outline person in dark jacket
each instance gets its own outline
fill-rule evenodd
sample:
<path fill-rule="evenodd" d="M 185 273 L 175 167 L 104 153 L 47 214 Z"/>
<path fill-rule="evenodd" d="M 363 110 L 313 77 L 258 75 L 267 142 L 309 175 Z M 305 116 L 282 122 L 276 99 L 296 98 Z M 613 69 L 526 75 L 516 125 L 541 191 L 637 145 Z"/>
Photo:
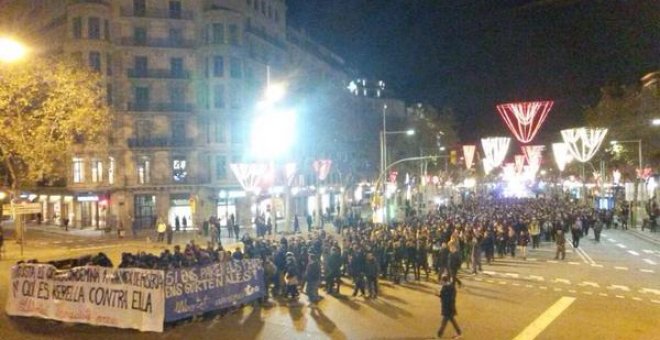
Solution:
<path fill-rule="evenodd" d="M 362 251 L 355 244 L 353 253 L 350 258 L 349 265 L 349 273 L 352 277 L 354 282 L 354 287 L 353 296 L 355 297 L 359 291 L 361 293 L 361 297 L 365 295 L 364 269 L 365 267 L 365 257 Z"/>
<path fill-rule="evenodd" d="M 460 328 L 455 319 L 457 314 L 456 307 L 456 299 L 457 291 L 453 280 L 451 280 L 449 275 L 443 275 L 441 279 L 442 287 L 439 295 L 441 299 L 441 313 L 443 317 L 440 328 L 437 333 L 437 337 L 442 337 L 446 326 L 447 322 L 451 322 L 457 334 L 454 338 L 459 338 L 462 333 Z"/>
<path fill-rule="evenodd" d="M 340 294 L 341 275 L 341 271 L 342 259 L 340 253 L 340 249 L 337 247 L 333 247 L 329 256 L 326 262 L 327 267 L 326 270 L 326 291 L 330 294 Z"/>
<path fill-rule="evenodd" d="M 286 292 L 285 296 L 295 300 L 299 296 L 298 287 L 299 283 L 298 264 L 297 264 L 293 253 L 288 252 L 286 256 L 286 262 L 284 279 L 286 284 Z"/>
<path fill-rule="evenodd" d="M 306 269 L 305 273 L 306 273 L 305 277 L 306 285 L 305 284 L 306 291 L 309 301 L 313 304 L 322 299 L 318 294 L 318 289 L 320 284 L 321 276 L 321 268 L 316 254 L 310 254 L 308 263 Z"/>
<path fill-rule="evenodd" d="M 442 242 L 438 257 L 438 281 L 440 281 L 440 279 L 445 272 L 446 271 L 448 271 L 449 257 L 450 254 L 448 246 L 446 242 Z"/>
<path fill-rule="evenodd" d="M 375 257 L 372 253 L 368 253 L 366 258 L 365 267 L 365 272 L 367 291 L 369 298 L 377 298 L 378 292 L 378 276 L 380 271 L 379 264 Z"/>

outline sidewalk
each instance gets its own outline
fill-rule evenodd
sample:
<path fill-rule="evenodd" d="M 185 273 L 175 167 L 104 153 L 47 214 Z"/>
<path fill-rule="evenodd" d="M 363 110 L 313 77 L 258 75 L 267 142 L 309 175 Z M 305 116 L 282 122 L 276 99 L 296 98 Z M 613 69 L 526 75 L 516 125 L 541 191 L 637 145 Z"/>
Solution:
<path fill-rule="evenodd" d="M 641 239 L 660 245 L 660 231 L 652 232 L 648 229 L 646 229 L 642 231 L 641 226 L 642 225 L 639 225 L 635 228 L 630 228 L 626 231 L 628 232 L 632 235 Z"/>
<path fill-rule="evenodd" d="M 107 234 L 103 230 L 92 228 L 82 228 L 84 229 L 69 227 L 67 232 L 62 226 L 43 224 L 28 223 L 25 227 L 26 232 L 37 231 L 62 235 L 71 235 L 85 237 L 99 237 Z M 0 226 L 3 230 L 5 238 L 12 238 L 15 230 L 14 223 L 13 221 L 3 221 Z"/>

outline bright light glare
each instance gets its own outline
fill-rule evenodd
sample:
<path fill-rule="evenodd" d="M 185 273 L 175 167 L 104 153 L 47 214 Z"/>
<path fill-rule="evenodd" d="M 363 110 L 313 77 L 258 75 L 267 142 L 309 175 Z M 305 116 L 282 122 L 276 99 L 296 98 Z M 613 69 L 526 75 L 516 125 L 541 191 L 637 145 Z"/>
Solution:
<path fill-rule="evenodd" d="M 268 110 L 256 118 L 252 129 L 252 134 L 251 138 L 253 155 L 260 158 L 276 158 L 288 152 L 295 139 L 295 111 L 291 110 L 284 110 L 280 111 L 274 110 Z"/>
<path fill-rule="evenodd" d="M 611 146 L 612 145 L 614 145 L 618 144 L 618 141 L 614 140 L 612 141 L 610 141 Z"/>
<path fill-rule="evenodd" d="M 415 130 L 411 129 L 410 129 L 406 131 L 406 134 L 409 136 L 415 135 Z"/>
<path fill-rule="evenodd" d="M 265 97 L 266 101 L 273 103 L 280 101 L 286 94 L 286 87 L 282 84 L 269 84 L 266 90 Z"/>
<path fill-rule="evenodd" d="M 660 118 L 655 118 L 657 119 L 653 119 L 651 122 L 653 126 L 660 126 Z"/>
<path fill-rule="evenodd" d="M 14 62 L 22 58 L 26 53 L 26 48 L 20 43 L 14 40 L 7 38 L 0 38 L 0 61 L 9 63 L 10 62 Z"/>

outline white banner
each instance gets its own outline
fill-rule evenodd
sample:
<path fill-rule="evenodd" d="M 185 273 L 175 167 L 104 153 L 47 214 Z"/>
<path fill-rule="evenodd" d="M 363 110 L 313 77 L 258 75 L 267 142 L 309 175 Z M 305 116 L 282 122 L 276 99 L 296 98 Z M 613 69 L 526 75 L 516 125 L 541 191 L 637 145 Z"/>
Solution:
<path fill-rule="evenodd" d="M 133 269 L 117 269 L 94 266 L 77 267 L 70 270 L 59 271 L 54 266 L 46 264 L 20 264 L 12 267 L 6 311 L 8 315 L 39 317 L 63 321 L 122 328 L 130 328 L 146 331 L 162 332 L 164 320 L 164 272 L 157 270 Z"/>

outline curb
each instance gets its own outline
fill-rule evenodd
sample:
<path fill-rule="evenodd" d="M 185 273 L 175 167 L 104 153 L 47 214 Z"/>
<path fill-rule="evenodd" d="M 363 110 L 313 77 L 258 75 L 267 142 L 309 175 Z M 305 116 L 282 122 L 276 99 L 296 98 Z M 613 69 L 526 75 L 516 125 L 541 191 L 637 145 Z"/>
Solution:
<path fill-rule="evenodd" d="M 656 244 L 656 245 L 660 245 L 660 239 L 655 238 L 644 234 L 640 231 L 629 229 L 629 234 L 633 235 L 633 236 L 646 241 Z"/>

